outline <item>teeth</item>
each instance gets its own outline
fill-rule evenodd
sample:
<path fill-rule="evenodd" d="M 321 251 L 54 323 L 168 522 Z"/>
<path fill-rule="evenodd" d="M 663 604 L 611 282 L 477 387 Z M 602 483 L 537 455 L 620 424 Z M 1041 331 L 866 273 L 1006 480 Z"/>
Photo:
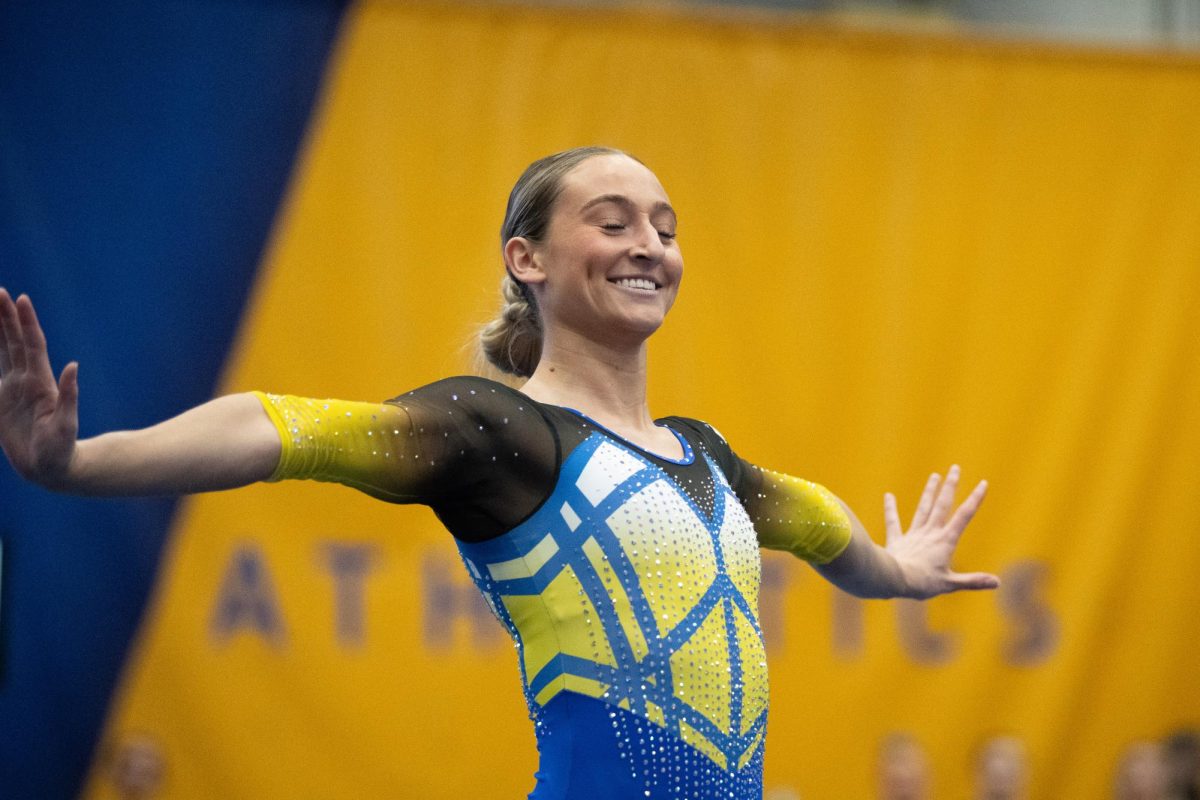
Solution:
<path fill-rule="evenodd" d="M 637 278 L 624 278 L 614 281 L 618 285 L 627 288 L 650 290 L 656 290 L 655 283 L 647 279 Z"/>

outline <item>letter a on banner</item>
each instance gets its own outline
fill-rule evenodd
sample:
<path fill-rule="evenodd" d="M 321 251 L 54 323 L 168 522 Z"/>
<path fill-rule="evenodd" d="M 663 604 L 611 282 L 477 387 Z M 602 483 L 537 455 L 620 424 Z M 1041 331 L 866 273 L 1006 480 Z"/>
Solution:
<path fill-rule="evenodd" d="M 211 619 L 210 628 L 214 640 L 223 644 L 240 630 L 245 629 L 256 633 L 273 646 L 281 644 L 284 636 L 282 618 L 273 583 L 260 550 L 251 544 L 244 544 L 235 550 L 228 564 L 219 590 Z"/>

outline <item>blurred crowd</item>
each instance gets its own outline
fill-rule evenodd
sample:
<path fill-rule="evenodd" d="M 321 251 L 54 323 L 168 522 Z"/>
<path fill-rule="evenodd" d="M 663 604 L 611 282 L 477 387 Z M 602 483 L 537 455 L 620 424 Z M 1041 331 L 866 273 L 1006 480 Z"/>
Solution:
<path fill-rule="evenodd" d="M 1112 769 L 1111 795 L 1112 800 L 1200 800 L 1200 729 L 1180 729 L 1159 740 L 1142 740 L 1129 743 Z M 1025 744 L 1016 736 L 1000 735 L 985 739 L 974 751 L 971 765 L 973 789 L 970 800 L 1031 800 L 1027 790 L 1030 766 Z M 932 794 L 928 756 L 917 739 L 907 733 L 894 733 L 881 741 L 878 752 L 878 800 L 931 800 Z"/>

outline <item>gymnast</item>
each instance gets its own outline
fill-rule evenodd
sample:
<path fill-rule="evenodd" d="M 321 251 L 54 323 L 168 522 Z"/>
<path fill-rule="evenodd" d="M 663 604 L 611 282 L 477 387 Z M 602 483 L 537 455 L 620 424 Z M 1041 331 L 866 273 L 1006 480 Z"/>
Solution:
<path fill-rule="evenodd" d="M 927 598 L 957 590 L 996 588 L 996 576 L 950 569 L 956 544 L 986 495 L 982 481 L 954 508 L 959 469 L 929 476 L 907 531 L 902 526 L 893 494 L 884 494 L 885 546 L 876 545 L 848 506 L 823 486 L 749 464 L 707 423 L 682 416 L 652 417 L 647 402 L 647 343 L 673 305 L 684 272 L 674 212 L 657 177 L 637 159 L 615 149 L 585 146 L 548 156 L 530 164 L 511 192 L 501 233 L 504 307 L 480 335 L 483 353 L 497 367 L 523 381 L 518 389 L 482 377 L 451 377 L 379 403 L 313 399 L 253 392 L 220 397 L 154 426 L 77 441 L 78 365 L 70 362 L 55 381 L 32 302 L 0 289 L 0 446 L 19 475 L 54 491 L 103 496 L 173 494 L 229 489 L 256 482 L 304 479 L 342 483 L 386 502 L 429 505 L 454 538 L 468 574 L 517 645 L 519 670 L 540 753 L 533 800 L 760 798 L 768 702 L 767 666 L 758 615 L 760 548 L 787 551 L 810 563 L 831 583 L 857 596 Z"/>

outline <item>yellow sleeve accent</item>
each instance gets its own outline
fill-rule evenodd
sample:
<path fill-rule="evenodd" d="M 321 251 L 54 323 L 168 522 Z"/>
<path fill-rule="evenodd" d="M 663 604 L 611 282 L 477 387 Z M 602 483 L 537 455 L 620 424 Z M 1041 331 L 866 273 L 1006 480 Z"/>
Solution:
<path fill-rule="evenodd" d="M 411 481 L 419 470 L 415 457 L 410 469 L 404 462 L 412 446 L 410 442 L 412 431 L 407 414 L 397 406 L 329 399 L 325 400 L 254 392 L 281 436 L 281 453 L 278 465 L 268 480 L 305 479 L 342 483 L 389 502 L 420 502 Z"/>
<path fill-rule="evenodd" d="M 288 432 L 286 423 L 268 394 L 260 391 L 253 391 L 253 393 L 263 406 L 264 410 L 280 436 L 281 446 L 281 452 L 280 459 L 270 477 L 265 480 L 269 482 L 276 482 L 284 479 L 281 474 L 283 465 L 287 459 L 287 453 L 290 442 L 290 436 Z"/>
<path fill-rule="evenodd" d="M 763 480 L 754 504 L 754 522 L 760 546 L 769 549 L 787 551 L 811 563 L 822 564 L 830 562 L 845 550 L 851 539 L 851 522 L 843 507 L 831 492 L 819 484 L 763 469 Z"/>

